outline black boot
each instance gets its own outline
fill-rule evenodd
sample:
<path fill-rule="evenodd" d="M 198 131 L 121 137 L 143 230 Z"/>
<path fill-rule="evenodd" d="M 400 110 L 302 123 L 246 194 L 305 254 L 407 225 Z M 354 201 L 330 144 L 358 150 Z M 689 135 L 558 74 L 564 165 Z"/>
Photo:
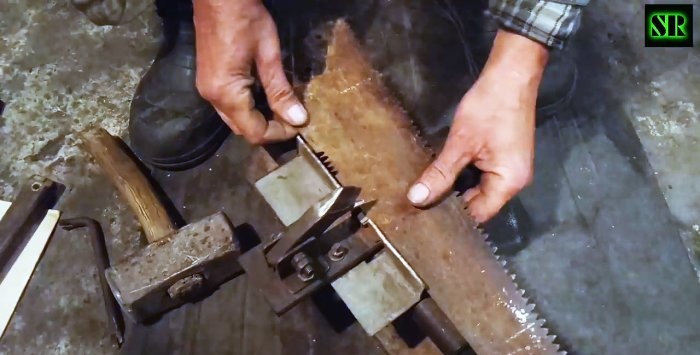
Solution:
<path fill-rule="evenodd" d="M 537 125 L 539 126 L 568 106 L 571 100 L 576 87 L 577 77 L 578 73 L 576 64 L 573 58 L 571 50 L 568 49 L 551 51 L 549 60 L 544 72 L 542 80 L 539 88 L 537 103 Z"/>
<path fill-rule="evenodd" d="M 168 12 L 159 7 L 159 12 L 164 18 L 164 31 L 166 39 L 156 59 L 139 84 L 131 105 L 129 131 L 131 147 L 141 160 L 150 165 L 165 170 L 181 170 L 191 168 L 204 161 L 214 153 L 228 135 L 230 131 L 210 104 L 201 98 L 195 86 L 195 45 L 194 28 L 192 22 L 191 5 L 184 3 L 173 11 Z"/>

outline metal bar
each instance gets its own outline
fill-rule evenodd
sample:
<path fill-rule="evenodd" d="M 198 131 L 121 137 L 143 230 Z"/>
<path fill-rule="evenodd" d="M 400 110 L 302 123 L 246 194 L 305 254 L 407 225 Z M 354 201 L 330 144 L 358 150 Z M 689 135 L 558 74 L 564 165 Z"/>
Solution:
<path fill-rule="evenodd" d="M 361 263 L 340 277 L 331 284 L 367 334 L 374 335 L 394 321 L 420 301 L 424 289 L 423 285 L 406 272 L 402 264 L 387 250 L 383 249 L 371 260 L 365 263 Z"/>
<path fill-rule="evenodd" d="M 109 319 L 109 325 L 119 347 L 123 343 L 125 323 L 121 309 L 113 295 L 105 277 L 105 270 L 110 267 L 110 262 L 103 231 L 99 222 L 91 218 L 85 217 L 66 219 L 59 221 L 59 225 L 65 230 L 69 231 L 74 229 L 86 227 L 90 237 L 95 263 L 98 269 L 99 280 L 107 314 Z"/>
<path fill-rule="evenodd" d="M 46 246 L 50 239 L 56 224 L 60 216 L 60 212 L 55 210 L 48 210 L 36 230 L 14 260 L 5 276 L 0 282 L 0 293 L 2 301 L 0 303 L 0 338 L 3 335 L 26 288 Z M 9 208 L 9 204 L 4 201 L 0 201 L 0 218 Z"/>
<path fill-rule="evenodd" d="M 56 202 L 61 193 L 59 184 L 49 179 L 37 176 L 33 176 L 22 188 L 7 212 L 0 221 L 0 277 L 4 277 L 13 261 L 17 258 L 18 252 L 31 236 L 48 211 Z"/>

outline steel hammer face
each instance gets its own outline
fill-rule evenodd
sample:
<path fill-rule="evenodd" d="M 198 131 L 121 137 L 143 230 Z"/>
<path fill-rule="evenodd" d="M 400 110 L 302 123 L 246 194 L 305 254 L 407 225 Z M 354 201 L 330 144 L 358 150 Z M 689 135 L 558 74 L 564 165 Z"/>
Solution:
<path fill-rule="evenodd" d="M 237 262 L 240 251 L 230 222 L 221 211 L 199 221 L 185 226 L 168 236 L 150 244 L 127 259 L 111 267 L 105 271 L 106 278 L 115 297 L 126 314 L 135 321 L 142 322 L 188 302 L 195 301 L 215 290 L 218 286 L 243 272 Z"/>

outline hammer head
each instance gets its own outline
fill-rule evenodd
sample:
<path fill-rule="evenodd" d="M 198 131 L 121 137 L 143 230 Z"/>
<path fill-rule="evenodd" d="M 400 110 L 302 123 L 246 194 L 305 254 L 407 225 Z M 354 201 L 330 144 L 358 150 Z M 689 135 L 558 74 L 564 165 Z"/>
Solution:
<path fill-rule="evenodd" d="M 230 222 L 223 213 L 219 212 L 194 223 L 189 224 L 169 236 L 150 244 L 126 260 L 110 267 L 105 272 L 106 278 L 115 297 L 127 315 L 135 321 L 140 322 L 161 314 L 185 303 L 195 301 L 214 290 L 223 283 L 240 274 L 242 270 L 237 262 L 240 251 L 239 246 L 234 238 L 233 229 Z"/>

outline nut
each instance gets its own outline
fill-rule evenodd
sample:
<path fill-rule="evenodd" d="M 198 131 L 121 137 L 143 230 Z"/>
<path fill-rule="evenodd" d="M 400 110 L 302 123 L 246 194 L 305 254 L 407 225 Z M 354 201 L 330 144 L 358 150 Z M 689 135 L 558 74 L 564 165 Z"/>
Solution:
<path fill-rule="evenodd" d="M 299 271 L 297 275 L 302 281 L 307 282 L 313 279 L 315 275 L 313 267 L 309 264 L 310 265 L 307 265 Z"/>
<path fill-rule="evenodd" d="M 302 281 L 307 282 L 314 278 L 315 275 L 313 266 L 310 260 L 306 254 L 302 253 L 298 253 L 293 256 L 292 261 L 292 265 L 297 272 L 297 275 Z"/>

